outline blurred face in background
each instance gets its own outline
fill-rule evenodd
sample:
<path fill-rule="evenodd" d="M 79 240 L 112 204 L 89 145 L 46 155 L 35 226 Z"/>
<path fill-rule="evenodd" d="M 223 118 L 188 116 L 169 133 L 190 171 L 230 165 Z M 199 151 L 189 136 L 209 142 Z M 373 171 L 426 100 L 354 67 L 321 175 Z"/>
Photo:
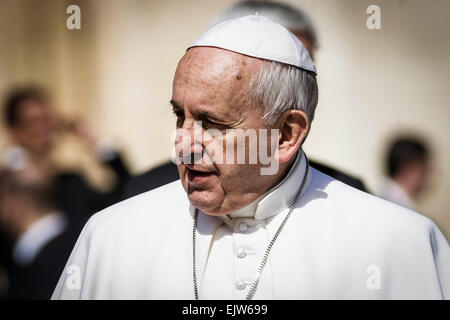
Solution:
<path fill-rule="evenodd" d="M 310 55 L 313 60 L 315 56 L 315 47 L 312 45 L 311 40 L 309 35 L 304 32 L 300 31 L 290 30 L 303 44 L 306 49 Z"/>
<path fill-rule="evenodd" d="M 405 164 L 404 167 L 399 174 L 403 177 L 402 178 L 407 185 L 409 190 L 409 193 L 415 198 L 419 197 L 422 192 L 427 188 L 430 171 L 429 165 L 427 159 L 418 159 Z"/>
<path fill-rule="evenodd" d="M 53 121 L 50 108 L 45 102 L 34 100 L 25 100 L 22 104 L 19 110 L 18 119 L 16 124 L 12 129 L 12 135 L 15 142 L 29 150 L 32 154 L 40 156 L 46 155 L 51 150 L 53 137 Z"/>

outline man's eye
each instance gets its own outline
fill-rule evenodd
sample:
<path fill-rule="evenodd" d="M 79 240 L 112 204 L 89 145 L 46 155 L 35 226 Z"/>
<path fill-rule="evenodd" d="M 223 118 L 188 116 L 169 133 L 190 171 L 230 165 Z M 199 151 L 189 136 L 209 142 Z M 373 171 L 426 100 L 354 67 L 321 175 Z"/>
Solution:
<path fill-rule="evenodd" d="M 223 124 L 218 123 L 213 121 L 207 120 L 202 120 L 203 127 L 206 129 L 214 128 L 217 129 L 222 130 L 227 128 L 227 126 Z"/>
<path fill-rule="evenodd" d="M 181 111 L 176 111 L 174 110 L 173 112 L 177 118 L 184 117 L 184 113 Z"/>
<path fill-rule="evenodd" d="M 208 120 L 202 120 L 203 126 L 204 127 L 212 127 L 216 125 L 217 124 L 213 122 Z"/>
<path fill-rule="evenodd" d="M 176 117 L 176 125 L 177 127 L 181 127 L 183 125 L 184 121 L 184 112 L 180 111 L 173 110 L 173 112 Z"/>

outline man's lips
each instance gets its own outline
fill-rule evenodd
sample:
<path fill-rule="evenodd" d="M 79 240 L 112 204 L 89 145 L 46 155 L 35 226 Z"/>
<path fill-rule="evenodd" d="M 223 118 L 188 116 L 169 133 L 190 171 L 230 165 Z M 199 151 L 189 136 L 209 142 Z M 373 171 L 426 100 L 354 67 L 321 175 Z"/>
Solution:
<path fill-rule="evenodd" d="M 214 174 L 216 174 L 215 173 L 211 171 L 207 171 L 204 169 L 197 170 L 197 169 L 190 168 L 186 166 L 187 176 L 189 181 L 195 183 L 200 183 L 208 178 Z"/>
<path fill-rule="evenodd" d="M 210 168 L 207 168 L 196 165 L 183 163 L 185 164 L 182 164 L 188 169 L 193 171 L 206 173 L 210 173 L 214 172 L 214 170 Z"/>

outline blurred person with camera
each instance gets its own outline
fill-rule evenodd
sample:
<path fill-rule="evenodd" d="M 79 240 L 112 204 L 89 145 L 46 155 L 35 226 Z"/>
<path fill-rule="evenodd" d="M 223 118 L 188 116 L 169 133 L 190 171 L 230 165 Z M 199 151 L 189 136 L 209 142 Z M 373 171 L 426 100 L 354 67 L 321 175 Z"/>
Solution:
<path fill-rule="evenodd" d="M 129 174 L 120 154 L 107 140 L 97 139 L 84 119 L 80 118 L 68 119 L 60 116 L 53 111 L 50 104 L 50 99 L 46 92 L 36 87 L 17 88 L 10 92 L 6 98 L 3 111 L 5 123 L 12 142 L 11 146 L 3 153 L 3 167 L 15 170 L 24 170 L 35 176 L 35 179 L 54 184 L 53 195 L 55 202 L 70 218 L 71 223 L 82 225 L 90 215 L 103 208 L 116 202 L 122 191 Z M 52 157 L 55 147 L 55 139 L 64 134 L 69 134 L 95 152 L 101 163 L 115 174 L 115 184 L 110 191 L 104 192 L 92 187 L 82 174 L 76 171 L 61 170 L 54 163 Z"/>

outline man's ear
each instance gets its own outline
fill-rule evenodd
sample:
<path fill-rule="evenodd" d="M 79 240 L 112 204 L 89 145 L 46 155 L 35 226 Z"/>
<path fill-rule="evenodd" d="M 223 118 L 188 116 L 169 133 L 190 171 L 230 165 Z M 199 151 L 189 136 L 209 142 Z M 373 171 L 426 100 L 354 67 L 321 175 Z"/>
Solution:
<path fill-rule="evenodd" d="M 280 130 L 279 137 L 279 142 L 278 159 L 280 163 L 287 162 L 294 156 L 301 146 L 308 133 L 309 129 L 309 121 L 308 117 L 305 112 L 298 110 L 291 110 L 284 112 L 277 122 L 277 126 Z"/>

